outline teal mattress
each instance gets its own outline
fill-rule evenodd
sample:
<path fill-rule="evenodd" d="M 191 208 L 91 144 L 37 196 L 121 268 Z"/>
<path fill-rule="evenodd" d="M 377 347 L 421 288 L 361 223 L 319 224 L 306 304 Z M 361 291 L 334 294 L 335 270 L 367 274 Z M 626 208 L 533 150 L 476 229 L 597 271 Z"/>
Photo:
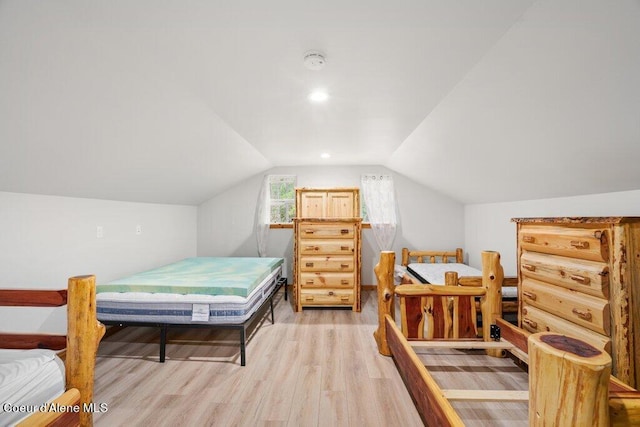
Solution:
<path fill-rule="evenodd" d="M 246 297 L 268 276 L 284 262 L 283 258 L 249 257 L 197 257 L 184 260 L 97 286 L 96 293 L 111 292 L 134 292 L 215 295 L 232 295 Z"/>

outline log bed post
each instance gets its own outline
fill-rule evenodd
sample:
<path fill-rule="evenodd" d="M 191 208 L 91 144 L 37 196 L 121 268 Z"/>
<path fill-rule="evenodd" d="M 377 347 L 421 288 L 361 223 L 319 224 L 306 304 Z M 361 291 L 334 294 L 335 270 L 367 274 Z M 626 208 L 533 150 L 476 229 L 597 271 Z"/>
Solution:
<path fill-rule="evenodd" d="M 529 426 L 565 425 L 596 426 L 610 426 L 609 405 L 609 385 L 611 370 L 611 358 L 609 354 L 577 339 L 554 333 L 543 332 L 530 335 L 528 339 L 529 357 Z"/>
<path fill-rule="evenodd" d="M 408 248 L 403 248 L 402 251 L 402 261 L 401 265 L 406 266 L 407 266 L 410 260 Z M 395 258 L 395 253 L 394 256 Z"/>
<path fill-rule="evenodd" d="M 462 264 L 464 263 L 464 256 L 462 248 L 456 248 L 456 262 Z"/>
<path fill-rule="evenodd" d="M 67 314 L 68 318 L 67 347 L 65 361 L 66 385 L 67 389 L 76 388 L 80 391 L 80 404 L 91 404 L 93 399 L 94 371 L 98 345 L 105 332 L 105 326 L 98 321 L 96 315 L 96 304 L 95 275 L 71 277 L 68 282 L 68 293 Z M 80 409 L 80 426 L 93 426 L 93 413 Z"/>
<path fill-rule="evenodd" d="M 480 306 L 482 314 L 482 329 L 484 341 L 490 341 L 490 329 L 491 325 L 496 323 L 496 318 L 502 318 L 502 285 L 504 277 L 503 269 L 500 262 L 500 254 L 495 251 L 482 251 L 482 285 L 486 292 L 480 301 Z M 503 350 L 495 349 L 488 349 L 487 354 L 492 356 L 499 357 L 503 356 Z"/>
<path fill-rule="evenodd" d="M 395 252 L 391 251 L 381 251 L 380 260 L 374 269 L 378 283 L 377 287 L 378 305 L 378 328 L 374 333 L 374 337 L 376 341 L 380 354 L 387 356 L 391 356 L 386 334 L 385 317 L 388 313 L 395 320 L 395 304 L 394 289 L 395 285 L 393 275 L 395 264 Z"/>

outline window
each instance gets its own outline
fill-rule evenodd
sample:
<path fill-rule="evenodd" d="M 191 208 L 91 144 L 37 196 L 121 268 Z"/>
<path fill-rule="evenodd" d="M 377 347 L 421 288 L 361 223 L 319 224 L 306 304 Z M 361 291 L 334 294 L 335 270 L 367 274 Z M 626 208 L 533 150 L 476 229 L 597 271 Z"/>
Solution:
<path fill-rule="evenodd" d="M 270 224 L 282 224 L 291 223 L 295 215 L 295 195 L 296 175 L 269 175 L 268 179 L 269 189 L 269 200 Z"/>
<path fill-rule="evenodd" d="M 397 225 L 397 208 L 395 200 L 395 194 L 393 178 L 391 175 L 380 175 L 369 174 L 361 176 L 362 193 L 366 210 L 362 213 L 366 215 L 374 234 L 377 244 L 381 250 L 391 250 L 393 241 L 395 237 Z"/>

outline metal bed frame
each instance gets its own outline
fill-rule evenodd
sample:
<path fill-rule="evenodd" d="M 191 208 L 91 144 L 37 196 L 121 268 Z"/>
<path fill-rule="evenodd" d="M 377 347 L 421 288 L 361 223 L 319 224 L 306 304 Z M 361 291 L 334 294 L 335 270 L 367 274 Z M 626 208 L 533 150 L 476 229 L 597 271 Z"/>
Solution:
<path fill-rule="evenodd" d="M 178 324 L 155 322 L 132 322 L 110 321 L 101 321 L 106 325 L 125 327 L 129 326 L 160 327 L 159 359 L 160 363 L 165 363 L 167 336 L 169 328 L 187 328 L 234 329 L 239 331 L 240 335 L 240 346 L 241 366 L 246 366 L 246 346 L 247 336 L 246 331 L 248 326 L 257 318 L 261 317 L 266 306 L 267 301 L 269 300 L 271 323 L 275 324 L 273 298 L 281 287 L 285 286 L 285 300 L 286 298 L 286 287 L 287 279 L 284 277 L 280 277 L 270 294 L 250 317 L 242 323 L 236 324 L 224 323 L 226 324 Z"/>

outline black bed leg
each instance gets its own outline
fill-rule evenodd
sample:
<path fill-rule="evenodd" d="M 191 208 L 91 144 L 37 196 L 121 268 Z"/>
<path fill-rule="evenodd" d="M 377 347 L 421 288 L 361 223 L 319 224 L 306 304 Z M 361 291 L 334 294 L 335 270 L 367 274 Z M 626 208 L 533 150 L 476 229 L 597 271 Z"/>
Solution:
<path fill-rule="evenodd" d="M 167 336 L 168 326 L 167 324 L 163 324 L 162 326 L 161 324 L 160 343 L 160 363 L 164 363 L 165 361 L 166 347 Z"/>
<path fill-rule="evenodd" d="M 274 318 L 274 311 L 273 300 L 273 296 L 271 296 L 270 299 L 270 307 L 271 319 L 271 323 L 273 324 L 275 323 Z"/>
<path fill-rule="evenodd" d="M 246 342 L 245 344 L 246 336 L 246 332 L 244 327 L 243 326 L 240 330 L 240 335 L 241 355 L 241 366 L 245 366 L 246 362 L 245 348 Z"/>

